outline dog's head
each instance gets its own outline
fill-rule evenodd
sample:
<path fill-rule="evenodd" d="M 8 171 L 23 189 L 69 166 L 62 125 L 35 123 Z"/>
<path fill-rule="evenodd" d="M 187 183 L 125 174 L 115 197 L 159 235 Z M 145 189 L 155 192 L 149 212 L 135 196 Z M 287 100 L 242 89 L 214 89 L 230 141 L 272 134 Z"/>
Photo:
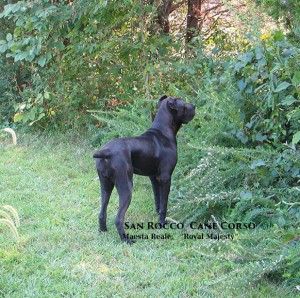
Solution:
<path fill-rule="evenodd" d="M 159 108 L 163 105 L 165 105 L 167 109 L 171 112 L 175 121 L 175 122 L 179 122 L 185 124 L 189 122 L 194 118 L 195 114 L 195 105 L 193 104 L 187 103 L 182 99 L 169 97 L 165 95 L 160 98 L 158 102 L 158 106 Z"/>

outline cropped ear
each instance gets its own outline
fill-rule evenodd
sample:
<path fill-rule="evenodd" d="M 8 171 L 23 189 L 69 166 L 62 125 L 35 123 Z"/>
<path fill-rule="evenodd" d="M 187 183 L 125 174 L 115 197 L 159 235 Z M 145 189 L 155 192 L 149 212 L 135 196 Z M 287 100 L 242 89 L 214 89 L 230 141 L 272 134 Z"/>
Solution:
<path fill-rule="evenodd" d="M 173 98 L 171 98 L 167 103 L 170 109 L 174 111 L 178 111 L 178 107 L 175 99 Z"/>
<path fill-rule="evenodd" d="M 161 104 L 164 99 L 168 98 L 168 96 L 167 95 L 163 95 L 159 100 L 158 102 L 158 106 L 159 108 Z"/>

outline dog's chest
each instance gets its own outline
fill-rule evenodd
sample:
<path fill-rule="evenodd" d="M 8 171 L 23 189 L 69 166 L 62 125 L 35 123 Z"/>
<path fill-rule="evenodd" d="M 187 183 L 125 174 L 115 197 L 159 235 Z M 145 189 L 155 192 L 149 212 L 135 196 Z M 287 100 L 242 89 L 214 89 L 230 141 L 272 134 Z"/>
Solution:
<path fill-rule="evenodd" d="M 154 154 L 146 154 L 149 152 L 141 151 L 133 151 L 131 155 L 131 159 L 133 170 L 134 173 L 139 175 L 150 176 L 156 175 L 156 174 L 158 170 L 159 161 L 159 157 Z"/>

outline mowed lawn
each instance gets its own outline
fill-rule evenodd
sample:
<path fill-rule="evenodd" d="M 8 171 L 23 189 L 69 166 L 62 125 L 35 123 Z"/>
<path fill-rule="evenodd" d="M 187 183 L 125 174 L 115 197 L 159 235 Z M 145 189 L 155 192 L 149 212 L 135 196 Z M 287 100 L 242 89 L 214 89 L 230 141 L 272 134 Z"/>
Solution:
<path fill-rule="evenodd" d="M 235 253 L 234 241 L 217 242 L 213 240 L 185 240 L 183 235 L 186 231 L 176 230 L 168 231 L 172 236 L 172 240 L 137 240 L 135 244 L 129 245 L 121 242 L 114 225 L 114 218 L 117 212 L 118 198 L 115 189 L 108 208 L 108 232 L 99 234 L 97 220 L 100 202 L 99 185 L 92 155 L 95 149 L 88 142 L 73 136 L 38 137 L 22 135 L 16 148 L 10 145 L 6 139 L 0 146 L 0 206 L 11 205 L 17 210 L 21 220 L 19 231 L 20 243 L 15 241 L 9 228 L 3 225 L 0 226 L 0 297 L 126 297 L 290 297 L 296 297 L 287 290 L 263 279 L 256 283 L 242 283 L 248 277 L 239 275 L 239 265 L 224 256 Z M 147 178 L 135 176 L 132 202 L 127 213 L 126 220 L 132 223 L 157 221 L 151 187 Z M 142 231 L 129 230 L 131 234 L 146 234 L 150 236 L 153 231 L 146 229 Z M 155 231 L 157 235 L 166 231 Z"/>

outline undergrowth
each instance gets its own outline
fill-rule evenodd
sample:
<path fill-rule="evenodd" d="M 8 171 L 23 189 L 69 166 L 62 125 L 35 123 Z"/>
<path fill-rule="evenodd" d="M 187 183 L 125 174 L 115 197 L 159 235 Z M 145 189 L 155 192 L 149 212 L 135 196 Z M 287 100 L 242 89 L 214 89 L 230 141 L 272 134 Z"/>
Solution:
<path fill-rule="evenodd" d="M 299 285 L 300 253 L 300 205 L 299 201 L 300 193 L 299 181 L 300 177 L 300 156 L 299 151 L 288 149 L 281 153 L 274 150 L 256 149 L 212 147 L 199 147 L 190 145 L 181 150 L 180 169 L 176 171 L 171 194 L 172 207 L 170 211 L 175 218 L 187 222 L 211 223 L 215 221 L 226 222 L 254 223 L 257 231 L 251 236 L 238 231 L 241 241 L 238 248 L 240 261 L 244 264 L 238 270 L 243 276 L 251 274 L 252 282 L 256 278 L 266 277 L 275 278 L 294 286 Z M 249 252 L 256 258 L 247 258 Z"/>

